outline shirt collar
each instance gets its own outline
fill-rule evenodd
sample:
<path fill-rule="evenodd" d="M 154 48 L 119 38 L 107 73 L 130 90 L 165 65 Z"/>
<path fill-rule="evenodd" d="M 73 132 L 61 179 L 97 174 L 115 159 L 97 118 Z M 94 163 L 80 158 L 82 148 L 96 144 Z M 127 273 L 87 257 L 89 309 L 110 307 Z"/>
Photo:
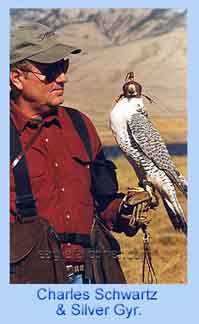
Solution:
<path fill-rule="evenodd" d="M 55 116 L 58 116 L 58 109 L 56 108 L 49 112 L 43 117 L 41 119 L 41 116 L 35 116 L 35 118 L 31 118 L 31 119 L 27 117 L 18 110 L 16 109 L 16 105 L 12 100 L 11 102 L 11 115 L 15 124 L 16 127 L 19 133 L 21 134 L 25 129 L 27 127 L 37 128 L 37 125 L 40 124 L 41 121 L 50 122 L 54 119 L 55 119 Z"/>

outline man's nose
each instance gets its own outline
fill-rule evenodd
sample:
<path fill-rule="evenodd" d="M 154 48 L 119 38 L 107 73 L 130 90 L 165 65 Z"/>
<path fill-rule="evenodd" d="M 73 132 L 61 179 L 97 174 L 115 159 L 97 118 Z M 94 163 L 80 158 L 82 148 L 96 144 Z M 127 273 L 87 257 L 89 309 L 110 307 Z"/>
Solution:
<path fill-rule="evenodd" d="M 68 82 L 68 75 L 66 74 L 62 71 L 57 77 L 56 80 L 56 82 L 60 83 L 64 83 Z"/>

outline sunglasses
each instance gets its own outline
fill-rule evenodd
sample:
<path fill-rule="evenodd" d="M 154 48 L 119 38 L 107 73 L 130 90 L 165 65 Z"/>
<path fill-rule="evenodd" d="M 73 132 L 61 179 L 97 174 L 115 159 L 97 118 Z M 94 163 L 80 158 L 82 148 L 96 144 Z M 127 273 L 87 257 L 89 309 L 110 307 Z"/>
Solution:
<path fill-rule="evenodd" d="M 68 70 L 69 66 L 69 59 L 65 60 L 63 60 L 55 63 L 49 64 L 38 64 L 34 62 L 30 61 L 31 63 L 32 64 L 38 68 L 41 72 L 37 72 L 32 70 L 24 69 L 20 69 L 25 72 L 29 72 L 35 75 L 40 81 L 45 81 L 43 82 L 49 83 L 53 81 L 62 73 L 66 74 Z"/>

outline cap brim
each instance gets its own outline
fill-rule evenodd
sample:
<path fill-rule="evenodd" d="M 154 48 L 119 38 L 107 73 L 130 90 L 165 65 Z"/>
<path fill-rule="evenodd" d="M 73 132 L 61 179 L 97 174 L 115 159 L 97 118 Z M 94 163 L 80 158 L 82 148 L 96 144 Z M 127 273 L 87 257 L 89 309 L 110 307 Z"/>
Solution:
<path fill-rule="evenodd" d="M 79 54 L 81 51 L 81 49 L 66 45 L 62 44 L 56 44 L 56 45 L 46 50 L 29 57 L 27 59 L 40 63 L 48 63 L 46 64 L 54 63 L 64 58 L 66 58 L 70 56 L 72 54 Z"/>

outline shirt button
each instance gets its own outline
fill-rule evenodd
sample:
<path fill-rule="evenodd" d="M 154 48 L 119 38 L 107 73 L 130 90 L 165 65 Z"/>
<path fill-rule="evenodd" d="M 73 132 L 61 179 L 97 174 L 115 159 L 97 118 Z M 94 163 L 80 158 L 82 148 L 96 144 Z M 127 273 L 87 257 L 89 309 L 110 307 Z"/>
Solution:
<path fill-rule="evenodd" d="M 55 167 L 58 167 L 58 163 L 56 161 L 55 163 Z"/>
<path fill-rule="evenodd" d="M 66 214 L 66 218 L 69 219 L 70 219 L 70 215 L 68 214 Z"/>
<path fill-rule="evenodd" d="M 45 138 L 45 141 L 48 142 L 48 138 Z"/>
<path fill-rule="evenodd" d="M 65 191 L 64 187 L 60 189 L 62 190 L 60 191 L 64 192 Z"/>

